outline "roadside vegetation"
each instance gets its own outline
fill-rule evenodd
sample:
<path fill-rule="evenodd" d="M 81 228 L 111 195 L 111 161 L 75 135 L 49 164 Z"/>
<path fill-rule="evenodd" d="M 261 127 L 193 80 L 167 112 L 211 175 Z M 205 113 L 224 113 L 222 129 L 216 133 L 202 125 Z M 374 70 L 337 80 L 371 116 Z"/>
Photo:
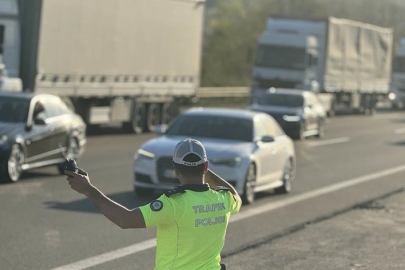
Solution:
<path fill-rule="evenodd" d="M 394 32 L 394 52 L 398 46 L 400 38 L 405 35 L 405 25 L 403 21 L 405 17 L 405 1 L 401 0 L 285 0 L 207 0 L 203 50 L 202 87 L 243 86 L 250 86 L 251 69 L 252 69 L 255 57 L 257 41 L 266 26 L 267 18 L 271 15 L 317 19 L 331 16 L 350 19 L 379 26 L 393 28 Z"/>

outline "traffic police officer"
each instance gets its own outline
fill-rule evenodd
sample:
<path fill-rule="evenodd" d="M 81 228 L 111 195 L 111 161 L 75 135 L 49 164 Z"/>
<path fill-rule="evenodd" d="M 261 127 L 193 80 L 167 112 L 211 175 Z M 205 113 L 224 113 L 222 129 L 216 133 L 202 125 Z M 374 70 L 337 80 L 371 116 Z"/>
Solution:
<path fill-rule="evenodd" d="M 241 206 L 241 200 L 235 189 L 226 181 L 208 169 L 208 161 L 204 147 L 198 140 L 188 139 L 177 144 L 173 158 L 173 165 L 181 186 L 167 192 L 149 204 L 130 210 L 118 204 L 107 197 L 89 182 L 89 176 L 84 176 L 70 172 L 65 172 L 70 175 L 67 179 L 72 188 L 78 192 L 86 195 L 99 210 L 105 216 L 121 228 L 142 228 L 157 227 L 157 245 L 155 270 L 168 269 L 204 270 L 225 269 L 220 263 L 220 253 L 224 245 L 226 230 L 230 216 L 237 213 Z"/>

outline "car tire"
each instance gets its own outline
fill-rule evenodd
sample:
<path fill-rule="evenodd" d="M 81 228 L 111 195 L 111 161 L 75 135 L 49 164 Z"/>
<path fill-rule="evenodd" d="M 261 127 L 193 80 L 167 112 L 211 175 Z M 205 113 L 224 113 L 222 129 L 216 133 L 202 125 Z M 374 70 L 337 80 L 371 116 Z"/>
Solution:
<path fill-rule="evenodd" d="M 245 204 L 251 204 L 254 202 L 255 198 L 255 194 L 254 189 L 256 185 L 256 177 L 257 177 L 255 164 L 251 163 L 253 164 L 250 164 L 247 172 L 246 175 L 244 186 L 244 192 L 242 196 L 242 202 Z"/>
<path fill-rule="evenodd" d="M 317 137 L 322 139 L 324 137 L 325 133 L 325 122 L 324 120 L 320 120 L 318 124 L 318 132 Z"/>
<path fill-rule="evenodd" d="M 2 182 L 17 182 L 21 177 L 23 173 L 22 165 L 23 165 L 25 160 L 25 156 L 23 151 L 20 145 L 16 144 L 14 144 L 11 149 L 10 152 L 9 156 L 6 162 L 3 163 L 2 168 L 1 178 Z"/>
<path fill-rule="evenodd" d="M 76 138 L 70 138 L 68 144 L 66 152 L 66 159 L 72 159 L 77 160 L 77 159 L 79 156 L 80 147 Z M 64 174 L 65 167 L 65 163 L 61 163 L 57 165 L 57 168 L 60 174 Z"/>
<path fill-rule="evenodd" d="M 144 188 L 138 187 L 134 187 L 134 192 L 136 196 L 141 197 L 148 197 L 154 194 L 155 190 L 150 188 Z"/>
<path fill-rule="evenodd" d="M 282 182 L 283 180 L 283 186 L 279 187 L 280 188 L 275 189 L 275 193 L 278 194 L 285 194 L 291 192 L 293 186 L 294 174 L 294 165 L 291 159 L 289 159 L 286 163 L 284 168 L 283 177 Z"/>

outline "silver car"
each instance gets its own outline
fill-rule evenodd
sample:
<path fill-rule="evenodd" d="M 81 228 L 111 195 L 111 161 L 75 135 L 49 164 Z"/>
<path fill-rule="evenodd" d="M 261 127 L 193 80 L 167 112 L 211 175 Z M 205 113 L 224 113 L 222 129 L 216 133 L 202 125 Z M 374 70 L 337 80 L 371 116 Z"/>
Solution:
<path fill-rule="evenodd" d="M 136 194 L 142 196 L 152 194 L 155 189 L 171 189 L 180 184 L 176 177 L 172 164 L 172 155 L 177 142 L 189 138 L 193 138 L 201 141 L 206 149 L 209 162 L 209 168 L 235 186 L 245 203 L 250 203 L 254 201 L 256 192 L 272 189 L 277 193 L 287 193 L 291 191 L 295 170 L 295 153 L 293 141 L 285 134 L 275 120 L 267 114 L 241 110 L 202 108 L 196 108 L 188 110 L 173 120 L 167 130 L 163 125 L 157 129 L 162 136 L 150 140 L 141 146 L 135 155 L 134 164 L 134 189 Z"/>

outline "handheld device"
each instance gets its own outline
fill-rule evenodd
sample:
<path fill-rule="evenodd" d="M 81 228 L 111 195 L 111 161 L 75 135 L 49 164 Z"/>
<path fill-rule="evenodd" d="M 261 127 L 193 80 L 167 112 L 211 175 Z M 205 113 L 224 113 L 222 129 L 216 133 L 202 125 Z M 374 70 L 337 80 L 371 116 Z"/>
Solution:
<path fill-rule="evenodd" d="M 65 171 L 69 171 L 86 176 L 87 174 L 86 172 L 78 168 L 76 161 L 73 159 L 66 160 L 64 166 Z"/>
<path fill-rule="evenodd" d="M 66 171 L 70 171 L 72 172 L 79 173 L 79 169 L 75 160 L 73 159 L 66 160 L 68 159 L 66 159 L 64 167 Z"/>
<path fill-rule="evenodd" d="M 64 156 L 65 160 L 64 166 L 64 170 L 74 172 L 83 175 L 87 175 L 87 173 L 82 170 L 78 168 L 76 161 L 73 159 L 68 159 L 66 156 L 66 154 L 61 144 L 58 144 L 59 149 L 63 156 Z"/>

